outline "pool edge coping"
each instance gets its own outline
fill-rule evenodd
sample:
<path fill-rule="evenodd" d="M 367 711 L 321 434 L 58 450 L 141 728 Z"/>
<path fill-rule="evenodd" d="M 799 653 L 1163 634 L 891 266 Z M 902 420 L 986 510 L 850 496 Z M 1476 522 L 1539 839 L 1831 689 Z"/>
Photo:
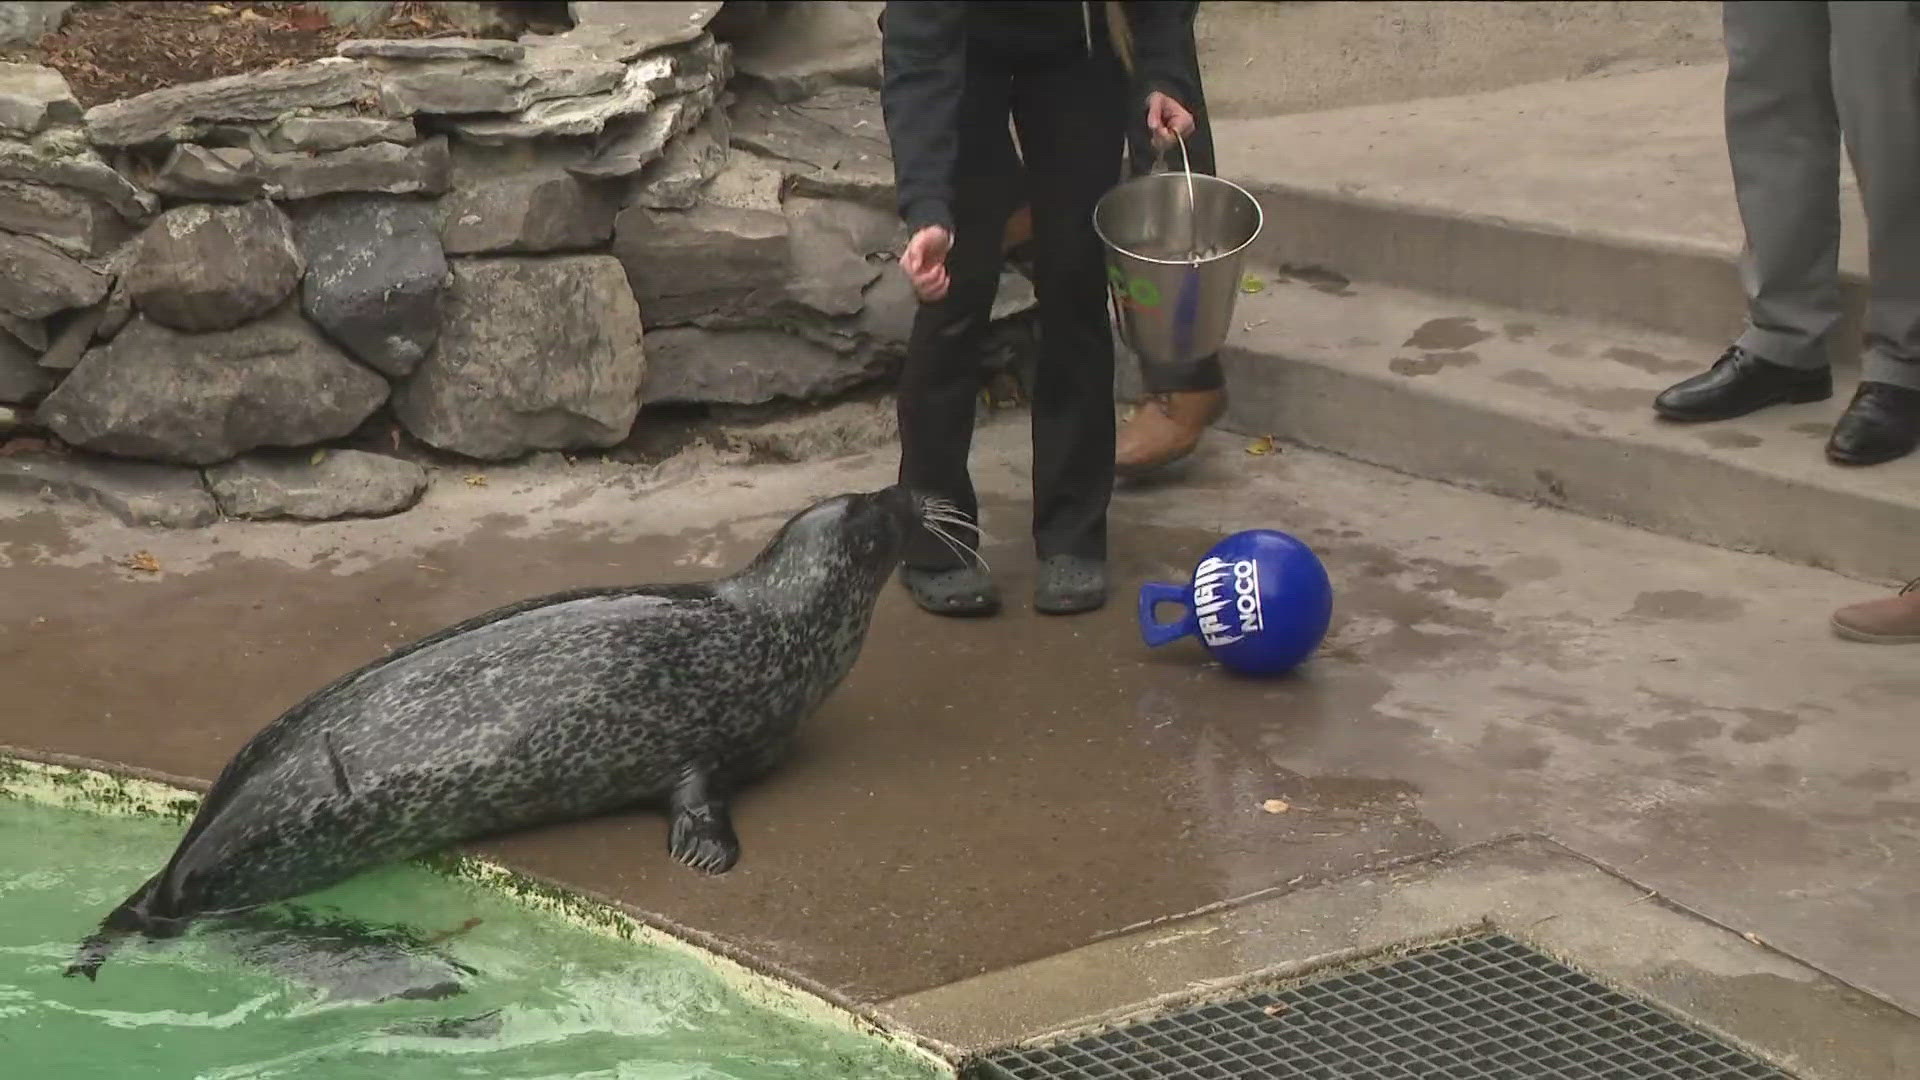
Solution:
<path fill-rule="evenodd" d="M 963 1057 L 956 1048 L 893 1023 L 876 1011 L 716 936 L 552 878 L 464 852 L 449 851 L 402 861 L 433 874 L 485 888 L 517 905 L 596 935 L 661 949 L 692 960 L 748 1002 L 789 1019 L 880 1042 L 890 1050 L 925 1064 L 947 1077 L 959 1077 Z M 0 800 L 12 798 L 38 805 L 112 816 L 184 822 L 190 820 L 210 782 L 142 768 L 0 743 Z"/>

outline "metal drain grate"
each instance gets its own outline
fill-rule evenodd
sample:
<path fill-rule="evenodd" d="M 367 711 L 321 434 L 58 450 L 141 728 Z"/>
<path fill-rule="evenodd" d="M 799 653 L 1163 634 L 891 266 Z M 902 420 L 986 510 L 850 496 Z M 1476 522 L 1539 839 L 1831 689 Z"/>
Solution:
<path fill-rule="evenodd" d="M 1382 966 L 1218 1004 L 1052 1046 L 1002 1051 L 975 1066 L 977 1080 L 1419 1080 L 1791 1080 L 1787 1074 L 1642 1001 L 1619 993 L 1503 935 L 1493 935 L 1425 949 Z"/>

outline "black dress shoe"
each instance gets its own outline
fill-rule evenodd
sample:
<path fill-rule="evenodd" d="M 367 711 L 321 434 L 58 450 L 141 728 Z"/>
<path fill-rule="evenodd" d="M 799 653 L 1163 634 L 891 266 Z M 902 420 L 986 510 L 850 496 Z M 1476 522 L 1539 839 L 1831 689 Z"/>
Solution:
<path fill-rule="evenodd" d="M 1828 444 L 1827 453 L 1833 462 L 1850 465 L 1873 465 L 1893 460 L 1913 452 L 1920 443 L 1920 391 L 1884 383 L 1866 381 L 1861 383 L 1849 406 L 1836 425 Z"/>
<path fill-rule="evenodd" d="M 1770 362 L 1736 345 L 1728 349 L 1708 371 L 1678 383 L 1658 395 L 1653 406 L 1662 417 L 1680 421 L 1704 421 L 1733 419 L 1775 404 L 1818 402 L 1832 395 L 1832 378 L 1830 369 L 1796 369 Z"/>

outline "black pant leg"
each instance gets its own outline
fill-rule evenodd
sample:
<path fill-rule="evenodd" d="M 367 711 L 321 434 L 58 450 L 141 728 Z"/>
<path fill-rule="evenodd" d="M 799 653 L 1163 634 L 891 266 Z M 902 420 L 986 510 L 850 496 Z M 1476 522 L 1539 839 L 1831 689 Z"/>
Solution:
<path fill-rule="evenodd" d="M 978 521 L 978 505 L 968 468 L 981 376 L 981 344 L 988 325 L 1002 265 L 1001 238 L 1019 192 L 1020 163 L 1008 132 L 1010 76 L 986 63 L 969 65 L 959 116 L 959 153 L 955 171 L 954 242 L 947 259 L 951 288 L 942 300 L 918 305 L 899 386 L 897 407 L 902 448 L 900 480 L 916 491 L 950 500 L 970 519 Z M 912 567 L 934 569 L 961 566 L 963 561 L 941 540 L 922 528 L 909 542 L 904 561 Z"/>
<path fill-rule="evenodd" d="M 1058 67 L 1019 73 L 1014 80 L 1013 111 L 1026 161 L 1026 178 L 1033 214 L 1036 287 L 1041 327 L 1041 353 L 1032 394 L 1036 554 L 1043 558 L 1061 554 L 1105 558 L 1107 537 L 1107 513 L 1114 481 L 1115 416 L 1113 402 L 1114 353 L 1108 313 L 1104 250 L 1091 221 L 1095 204 L 1122 176 L 1128 96 L 1126 74 L 1109 48 L 1098 47 L 1091 57 Z"/>

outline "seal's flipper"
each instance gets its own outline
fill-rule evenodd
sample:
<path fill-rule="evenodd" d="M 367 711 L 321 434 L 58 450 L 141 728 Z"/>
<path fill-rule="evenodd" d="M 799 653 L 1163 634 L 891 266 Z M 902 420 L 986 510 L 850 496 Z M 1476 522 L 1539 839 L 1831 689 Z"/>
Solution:
<path fill-rule="evenodd" d="M 732 825 L 728 805 L 713 789 L 711 771 L 703 766 L 692 766 L 685 771 L 670 796 L 671 827 L 669 850 L 675 859 L 697 870 L 710 874 L 723 874 L 734 865 L 740 855 L 740 846 Z"/>

